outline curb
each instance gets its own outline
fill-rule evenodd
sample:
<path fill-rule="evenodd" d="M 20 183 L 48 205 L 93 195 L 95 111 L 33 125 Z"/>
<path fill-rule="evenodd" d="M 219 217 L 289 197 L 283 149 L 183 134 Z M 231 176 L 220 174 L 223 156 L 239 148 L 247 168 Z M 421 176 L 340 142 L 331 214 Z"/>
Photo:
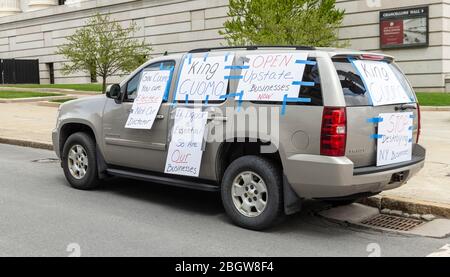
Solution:
<path fill-rule="evenodd" d="M 42 97 L 24 98 L 20 98 L 4 99 L 0 99 L 0 103 L 33 103 L 43 101 L 47 101 L 63 99 L 69 98 L 65 95 L 61 94 L 60 96 L 54 96 Z"/>
<path fill-rule="evenodd" d="M 95 95 L 102 94 L 102 92 L 94 91 L 82 91 L 71 89 L 51 88 L 26 88 L 10 87 L 0 86 L 0 91 L 21 91 L 30 92 L 28 91 L 37 92 L 42 92 L 55 93 L 68 94 L 68 93 L 84 95 Z"/>
<path fill-rule="evenodd" d="M 412 214 L 433 214 L 433 215 L 445 218 L 450 218 L 450 204 L 445 204 L 427 201 L 400 197 L 375 196 L 367 198 L 361 200 L 360 203 L 370 206 L 378 208 L 380 210 L 385 209 L 396 210 L 400 210 L 407 213 Z"/>
<path fill-rule="evenodd" d="M 53 150 L 53 146 L 51 143 L 39 142 L 32 141 L 26 140 L 16 139 L 0 137 L 0 143 L 3 144 L 7 144 L 19 146 L 34 148 L 48 150 Z"/>
<path fill-rule="evenodd" d="M 420 107 L 421 111 L 450 111 L 450 106 L 422 106 Z"/>

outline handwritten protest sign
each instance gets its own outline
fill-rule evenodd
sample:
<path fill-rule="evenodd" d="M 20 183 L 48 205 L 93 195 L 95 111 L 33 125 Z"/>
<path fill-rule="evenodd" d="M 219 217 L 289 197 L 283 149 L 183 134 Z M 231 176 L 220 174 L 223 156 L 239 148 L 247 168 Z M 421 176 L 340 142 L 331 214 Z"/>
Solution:
<path fill-rule="evenodd" d="M 305 84 L 301 82 L 305 68 L 305 63 L 308 57 L 308 53 L 297 52 L 295 53 L 278 53 L 270 54 L 248 55 L 246 57 L 247 59 L 244 65 L 243 76 L 239 83 L 237 91 L 244 91 L 243 100 L 256 101 L 282 101 L 285 95 L 291 98 L 297 98 L 299 94 L 300 86 Z"/>
<path fill-rule="evenodd" d="M 363 79 L 368 90 L 372 101 L 373 106 L 387 105 L 391 104 L 408 103 L 412 102 L 407 93 L 401 84 L 396 75 L 387 62 L 354 60 L 353 63 L 361 74 L 362 79 Z"/>
<path fill-rule="evenodd" d="M 172 138 L 169 147 L 167 158 L 166 160 L 165 173 L 179 175 L 198 177 L 200 169 L 201 161 L 203 152 L 202 147 L 206 124 L 207 120 L 208 112 L 203 112 L 199 109 L 179 108 L 175 110 L 175 115 L 174 124 L 172 132 Z"/>
<path fill-rule="evenodd" d="M 407 161 L 411 160 L 412 156 L 413 114 L 412 112 L 406 112 L 404 113 L 388 113 L 380 114 L 381 121 L 378 126 L 377 158 L 377 166 L 380 166 Z"/>
<path fill-rule="evenodd" d="M 223 56 L 188 57 L 184 61 L 179 80 L 177 85 L 176 100 L 184 101 L 187 96 L 190 101 L 202 101 L 206 99 L 206 96 L 209 96 L 209 100 L 220 100 L 220 96 L 226 94 L 228 85 L 228 80 L 225 76 L 230 76 L 231 69 L 230 66 L 232 65 L 234 56 L 229 54 L 227 57 Z"/>
<path fill-rule="evenodd" d="M 137 96 L 133 103 L 132 110 L 126 123 L 125 128 L 140 129 L 151 129 L 161 105 L 165 93 L 168 88 L 171 74 L 171 70 L 160 70 L 158 71 L 143 71 L 138 89 Z"/>

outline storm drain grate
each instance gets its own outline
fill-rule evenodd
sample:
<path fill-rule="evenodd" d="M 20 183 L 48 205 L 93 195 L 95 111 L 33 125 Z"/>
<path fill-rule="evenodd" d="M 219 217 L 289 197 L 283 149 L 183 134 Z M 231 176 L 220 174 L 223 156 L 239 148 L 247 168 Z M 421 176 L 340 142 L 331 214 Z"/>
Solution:
<path fill-rule="evenodd" d="M 398 231 L 409 231 L 414 228 L 424 223 L 423 221 L 414 219 L 388 215 L 384 214 L 381 214 L 360 223 L 362 224 L 374 227 L 378 227 Z"/>

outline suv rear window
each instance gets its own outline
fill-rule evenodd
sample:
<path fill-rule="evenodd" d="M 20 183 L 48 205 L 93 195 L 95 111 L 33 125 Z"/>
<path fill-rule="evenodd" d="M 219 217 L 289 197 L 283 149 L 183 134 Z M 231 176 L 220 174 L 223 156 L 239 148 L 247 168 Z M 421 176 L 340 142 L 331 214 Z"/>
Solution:
<path fill-rule="evenodd" d="M 347 106 L 366 106 L 370 105 L 370 97 L 362 79 L 354 65 L 346 58 L 334 58 L 333 62 L 340 80 L 344 95 L 345 100 Z M 392 69 L 397 76 L 398 79 L 401 84 L 410 97 L 411 98 L 415 99 L 414 93 L 408 82 L 403 74 L 395 64 L 390 64 Z"/>

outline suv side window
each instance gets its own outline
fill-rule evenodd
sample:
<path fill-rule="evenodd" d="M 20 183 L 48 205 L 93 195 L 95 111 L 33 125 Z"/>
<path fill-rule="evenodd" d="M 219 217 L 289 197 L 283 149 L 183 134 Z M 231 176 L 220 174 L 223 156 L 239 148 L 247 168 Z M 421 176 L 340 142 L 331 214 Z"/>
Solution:
<path fill-rule="evenodd" d="M 123 101 L 128 102 L 133 102 L 134 100 L 137 96 L 137 91 L 142 72 L 144 70 L 160 70 L 162 64 L 163 68 L 166 69 L 171 68 L 175 66 L 175 61 L 162 61 L 164 62 L 159 62 L 151 64 L 144 68 L 135 75 L 127 82 L 126 87 L 126 93 L 125 93 Z"/>
<path fill-rule="evenodd" d="M 323 99 L 322 95 L 321 82 L 318 66 L 315 58 L 308 58 L 308 61 L 315 62 L 316 64 L 306 65 L 303 77 L 303 82 L 311 82 L 315 85 L 310 87 L 302 86 L 299 93 L 299 98 L 310 98 L 312 102 L 308 103 L 298 103 L 298 104 L 314 106 L 323 106 Z"/>

